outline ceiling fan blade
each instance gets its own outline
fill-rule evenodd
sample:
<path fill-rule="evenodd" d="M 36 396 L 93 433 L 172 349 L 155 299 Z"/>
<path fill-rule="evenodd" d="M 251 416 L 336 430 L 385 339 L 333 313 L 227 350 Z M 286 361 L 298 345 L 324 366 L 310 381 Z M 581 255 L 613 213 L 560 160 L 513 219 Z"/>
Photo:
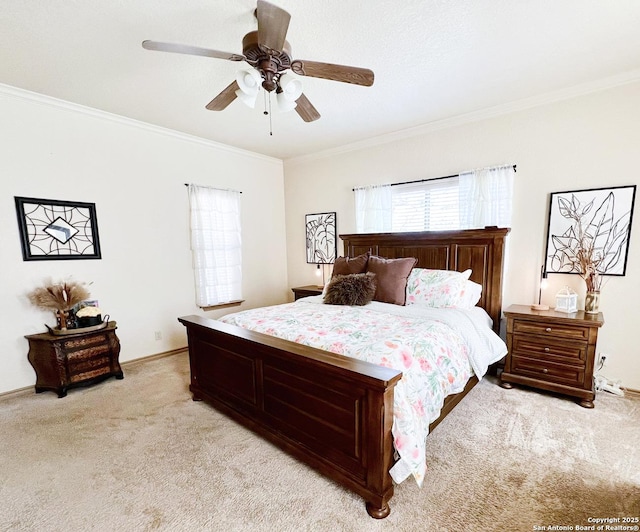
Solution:
<path fill-rule="evenodd" d="M 216 111 L 220 111 L 225 109 L 230 103 L 234 101 L 237 97 L 235 93 L 239 88 L 238 82 L 234 80 L 229 86 L 228 86 L 220 93 L 210 102 L 205 106 L 209 110 Z"/>
<path fill-rule="evenodd" d="M 320 114 L 306 97 L 303 93 L 296 101 L 296 105 L 295 109 L 301 118 L 306 122 L 311 122 L 316 120 L 320 118 Z"/>
<path fill-rule="evenodd" d="M 295 73 L 302 76 L 307 76 L 366 86 L 371 86 L 374 81 L 374 73 L 370 69 L 303 60 L 294 60 L 291 65 L 291 70 Z"/>
<path fill-rule="evenodd" d="M 281 8 L 263 0 L 257 0 L 257 12 L 256 14 L 258 22 L 258 41 L 260 46 L 267 51 L 281 52 L 283 50 L 290 20 L 290 14 Z"/>
<path fill-rule="evenodd" d="M 242 61 L 246 59 L 243 55 L 192 46 L 186 45 L 145 40 L 142 43 L 143 48 L 150 50 L 160 51 L 193 55 L 209 57 L 223 59 L 233 61 Z"/>

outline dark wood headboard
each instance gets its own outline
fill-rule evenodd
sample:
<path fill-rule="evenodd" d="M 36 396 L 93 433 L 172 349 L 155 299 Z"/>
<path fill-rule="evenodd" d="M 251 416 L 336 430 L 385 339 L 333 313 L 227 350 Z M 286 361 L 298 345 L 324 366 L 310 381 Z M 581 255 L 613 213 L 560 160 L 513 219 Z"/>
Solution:
<path fill-rule="evenodd" d="M 369 251 L 373 254 L 387 258 L 417 257 L 417 267 L 424 268 L 462 271 L 472 269 L 471 280 L 482 285 L 482 295 L 478 305 L 485 309 L 493 321 L 494 331 L 499 332 L 500 327 L 502 296 L 502 279 L 505 238 L 511 229 L 491 227 L 489 228 L 457 231 L 350 234 L 339 235 L 343 241 L 345 256 L 353 257 Z"/>

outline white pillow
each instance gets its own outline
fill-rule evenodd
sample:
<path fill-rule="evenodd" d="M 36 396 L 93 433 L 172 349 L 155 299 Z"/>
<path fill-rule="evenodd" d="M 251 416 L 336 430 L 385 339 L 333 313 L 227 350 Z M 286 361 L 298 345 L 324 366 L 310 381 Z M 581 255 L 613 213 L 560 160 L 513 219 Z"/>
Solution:
<path fill-rule="evenodd" d="M 460 303 L 457 308 L 471 309 L 471 308 L 475 307 L 480 300 L 482 293 L 482 285 L 474 282 L 468 279 L 465 283 L 464 294 Z"/>
<path fill-rule="evenodd" d="M 477 292 L 477 288 L 468 284 L 471 273 L 470 269 L 463 272 L 444 270 L 436 270 L 420 268 L 414 268 L 408 277 L 406 293 L 406 305 L 421 305 L 436 308 L 471 308 L 476 304 L 480 296 Z M 472 300 L 477 297 L 476 301 L 472 304 Z M 473 283 L 478 286 L 481 291 L 481 286 Z"/>

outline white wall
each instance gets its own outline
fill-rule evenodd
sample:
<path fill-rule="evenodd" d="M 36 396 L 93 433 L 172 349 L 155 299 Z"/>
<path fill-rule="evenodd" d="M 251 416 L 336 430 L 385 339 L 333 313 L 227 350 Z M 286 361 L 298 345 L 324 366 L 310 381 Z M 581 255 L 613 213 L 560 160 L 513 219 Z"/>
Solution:
<path fill-rule="evenodd" d="M 55 325 L 54 314 L 32 307 L 24 295 L 49 278 L 91 282 L 91 297 L 99 300 L 101 308 L 117 322 L 121 347 L 121 362 L 186 346 L 185 328 L 176 321 L 178 316 L 196 313 L 213 317 L 229 310 L 204 313 L 196 307 L 189 244 L 187 182 L 242 190 L 243 258 L 243 308 L 278 303 L 287 299 L 283 170 L 281 161 L 188 137 L 0 85 L 0 263 L 3 271 L 0 279 L 2 368 L 0 372 L 0 392 L 34 385 L 36 376 L 27 359 L 28 345 L 24 335 L 45 331 L 44 324 Z M 96 203 L 102 260 L 23 261 L 13 196 L 20 196 Z M 155 341 L 155 331 L 161 331 L 162 340 Z"/>
<path fill-rule="evenodd" d="M 289 285 L 296 286 L 315 283 L 314 267 L 305 263 L 304 213 L 337 211 L 338 233 L 355 232 L 353 187 L 359 185 L 396 182 L 455 174 L 464 170 L 501 164 L 517 164 L 514 195 L 514 212 L 503 302 L 505 307 L 513 303 L 530 304 L 537 298 L 537 282 L 544 252 L 549 192 L 638 184 L 640 179 L 640 84 L 636 82 L 558 102 L 456 126 L 418 133 L 411 137 L 343 152 L 285 162 L 285 182 Z M 640 221 L 638 217 L 638 199 L 635 209 L 626 277 L 609 278 L 602 290 L 601 307 L 606 322 L 599 335 L 598 352 L 609 356 L 603 373 L 610 379 L 621 379 L 623 386 L 640 390 L 640 350 L 635 334 L 640 296 Z M 549 275 L 550 284 L 542 301 L 553 305 L 556 292 L 565 285 L 571 285 L 580 295 L 579 305 L 583 305 L 585 287 L 578 275 Z"/>

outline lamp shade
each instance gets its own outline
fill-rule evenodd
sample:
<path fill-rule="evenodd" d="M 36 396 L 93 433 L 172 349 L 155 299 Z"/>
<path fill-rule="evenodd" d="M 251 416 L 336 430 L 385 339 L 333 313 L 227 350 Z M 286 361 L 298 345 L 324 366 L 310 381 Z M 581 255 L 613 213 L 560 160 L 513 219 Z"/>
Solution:
<path fill-rule="evenodd" d="M 303 90 L 303 86 L 301 81 L 290 73 L 286 73 L 280 76 L 279 84 L 283 94 L 286 99 L 293 101 L 297 100 L 301 95 Z"/>
<path fill-rule="evenodd" d="M 240 100 L 246 105 L 251 108 L 254 108 L 257 100 L 258 93 L 253 94 L 248 94 L 240 90 L 236 90 L 235 93 L 239 100 Z"/>
<path fill-rule="evenodd" d="M 254 69 L 248 70 L 238 71 L 236 75 L 236 80 L 242 92 L 249 95 L 253 95 L 258 93 L 262 78 L 259 72 Z"/>
<path fill-rule="evenodd" d="M 284 92 L 276 93 L 276 98 L 278 106 L 279 112 L 287 112 L 293 110 L 297 105 L 296 101 L 288 98 Z"/>

